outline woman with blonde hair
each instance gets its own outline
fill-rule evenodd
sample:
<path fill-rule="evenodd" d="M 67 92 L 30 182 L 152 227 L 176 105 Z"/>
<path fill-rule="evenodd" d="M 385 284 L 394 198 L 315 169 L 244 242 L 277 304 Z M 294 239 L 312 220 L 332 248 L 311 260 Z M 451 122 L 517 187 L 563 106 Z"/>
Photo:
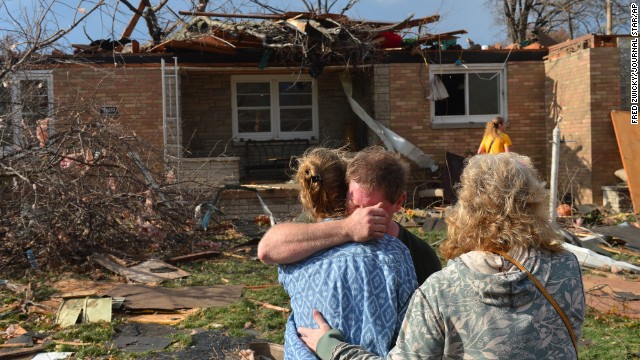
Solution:
<path fill-rule="evenodd" d="M 477 151 L 477 154 L 496 154 L 510 151 L 509 147 L 512 145 L 511 139 L 505 132 L 506 127 L 504 118 L 499 115 L 486 124 L 484 135 L 480 145 Z"/>
<path fill-rule="evenodd" d="M 447 217 L 448 235 L 440 250 L 442 255 L 450 261 L 444 269 L 428 278 L 415 293 L 408 308 L 396 345 L 388 354 L 387 359 L 514 359 L 577 359 L 576 341 L 581 337 L 585 306 L 584 292 L 579 262 L 573 254 L 563 249 L 561 240 L 551 227 L 547 213 L 549 197 L 529 158 L 513 153 L 503 153 L 492 156 L 475 156 L 469 159 L 462 174 L 457 203 Z M 345 342 L 337 329 L 333 330 L 324 322 L 319 312 L 313 312 L 320 329 L 299 329 L 304 342 L 324 359 L 375 359 L 362 348 Z"/>
<path fill-rule="evenodd" d="M 318 309 L 324 313 L 329 323 L 342 329 L 347 339 L 378 355 L 385 356 L 394 345 L 410 299 L 418 284 L 409 249 L 397 238 L 385 234 L 383 238 L 362 243 L 351 242 L 325 250 L 296 263 L 279 266 L 279 280 L 291 298 L 292 313 L 285 329 L 285 359 L 317 359 L 301 340 L 297 332 L 297 326 L 313 326 L 312 309 Z M 324 148 L 314 148 L 306 152 L 298 161 L 299 165 L 294 180 L 299 186 L 299 198 L 308 217 L 316 221 L 330 221 L 334 218 L 345 216 L 346 197 L 348 187 L 346 181 L 346 164 L 337 150 Z"/>

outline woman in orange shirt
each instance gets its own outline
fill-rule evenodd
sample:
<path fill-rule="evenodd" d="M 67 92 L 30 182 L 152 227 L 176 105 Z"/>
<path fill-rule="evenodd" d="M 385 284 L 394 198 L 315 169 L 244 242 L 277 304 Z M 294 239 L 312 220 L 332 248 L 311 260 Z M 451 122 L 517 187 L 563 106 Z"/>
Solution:
<path fill-rule="evenodd" d="M 508 135 L 504 132 L 505 128 L 505 122 L 503 117 L 497 116 L 487 123 L 482 141 L 477 151 L 478 154 L 496 154 L 504 152 L 510 152 L 509 148 L 512 144 L 512 143 Z"/>

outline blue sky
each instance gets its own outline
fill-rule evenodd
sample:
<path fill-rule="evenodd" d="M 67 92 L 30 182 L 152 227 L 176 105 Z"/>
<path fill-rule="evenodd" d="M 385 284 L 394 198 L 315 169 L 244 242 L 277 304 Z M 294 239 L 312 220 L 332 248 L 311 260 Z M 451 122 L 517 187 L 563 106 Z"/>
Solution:
<path fill-rule="evenodd" d="M 504 31 L 493 25 L 494 20 L 484 0 L 362 0 L 351 10 L 350 15 L 373 20 L 401 20 L 413 13 L 417 18 L 435 14 L 442 15 L 439 23 L 435 24 L 432 32 L 439 33 L 462 29 L 467 30 L 468 34 L 461 36 L 461 44 L 466 48 L 466 37 L 470 38 L 476 43 L 484 45 L 492 45 L 505 39 Z"/>
<path fill-rule="evenodd" d="M 483 0 L 361 0 L 346 14 L 352 18 L 385 21 L 399 21 L 414 13 L 414 18 L 438 14 L 442 16 L 440 22 L 430 25 L 429 32 L 438 33 L 462 29 L 467 30 L 468 35 L 462 35 L 459 43 L 466 47 L 466 38 L 468 37 L 478 44 L 489 45 L 504 40 L 505 36 L 503 31 L 494 25 L 494 21 Z M 85 26 L 75 29 L 67 39 L 68 43 L 88 44 L 87 33 L 92 39 L 118 38 L 126 26 L 132 13 L 116 0 L 105 0 L 107 7 L 91 15 Z M 82 9 L 88 9 L 98 0 L 43 0 L 48 2 L 55 1 L 59 4 L 55 9 L 58 20 L 58 24 L 51 24 L 52 27 L 67 27 L 73 16 L 80 16 Z M 2 13 L 8 9 L 15 13 L 18 7 L 28 7 L 41 0 L 0 0 L 0 6 L 6 6 Z M 305 10 L 299 1 L 293 0 L 272 0 L 270 4 L 286 10 Z M 144 21 L 140 20 L 132 37 L 145 43 L 149 38 Z M 189 0 L 169 0 L 168 4 L 173 11 L 190 10 Z M 225 11 L 213 8 L 211 5 L 223 3 L 219 0 L 210 0 L 209 11 Z M 117 8 L 123 14 L 113 20 L 112 15 Z M 346 4 L 347 0 L 339 0 L 338 5 Z M 342 6 L 336 6 L 333 10 L 338 13 Z M 134 6 L 138 4 L 138 0 L 129 0 Z M 241 1 L 247 0 L 233 0 L 236 4 Z M 246 12 L 255 12 L 255 9 L 250 9 Z M 3 13 L 0 19 L 7 17 Z M 152 4 L 159 1 L 153 0 Z"/>

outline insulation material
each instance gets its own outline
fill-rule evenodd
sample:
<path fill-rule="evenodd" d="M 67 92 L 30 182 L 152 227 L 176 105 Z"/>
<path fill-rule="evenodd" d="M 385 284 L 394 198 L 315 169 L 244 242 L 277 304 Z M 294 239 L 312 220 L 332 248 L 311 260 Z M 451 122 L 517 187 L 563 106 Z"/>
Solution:
<path fill-rule="evenodd" d="M 387 128 L 371 117 L 366 111 L 353 97 L 353 88 L 350 75 L 344 72 L 341 76 L 342 86 L 352 109 L 383 142 L 385 146 L 388 150 L 396 151 L 405 156 L 417 164 L 422 168 L 427 168 L 433 171 L 437 170 L 438 166 L 436 162 L 428 155 L 411 143 L 391 130 Z"/>
<path fill-rule="evenodd" d="M 593 268 L 597 269 L 605 267 L 609 267 L 613 270 L 615 269 L 627 271 L 635 273 L 640 273 L 640 267 L 625 262 L 613 260 L 609 257 L 598 254 L 590 250 L 566 243 L 564 243 L 563 247 L 574 254 L 577 258 L 581 265 L 589 268 Z"/>

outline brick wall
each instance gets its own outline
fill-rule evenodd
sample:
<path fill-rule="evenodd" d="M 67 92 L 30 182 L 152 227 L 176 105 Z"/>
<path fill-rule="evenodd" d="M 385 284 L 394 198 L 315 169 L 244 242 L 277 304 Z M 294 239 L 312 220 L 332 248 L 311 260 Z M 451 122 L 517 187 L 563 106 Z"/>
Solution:
<path fill-rule="evenodd" d="M 484 128 L 432 129 L 430 121 L 430 103 L 426 98 L 429 94 L 429 68 L 423 64 L 388 64 L 375 66 L 373 86 L 374 110 L 374 118 L 418 147 L 444 167 L 445 155 L 447 151 L 463 156 L 475 154 L 483 134 Z M 513 150 L 531 157 L 538 168 L 546 166 L 545 148 L 544 65 L 540 62 L 508 63 L 507 73 L 508 85 L 508 111 L 509 127 L 508 132 L 513 142 Z M 414 187 L 427 180 L 425 176 L 432 176 L 423 170 L 414 167 L 412 182 L 408 191 L 412 192 Z M 370 133 L 369 137 L 373 143 L 380 143 L 378 137 Z"/>
<path fill-rule="evenodd" d="M 620 49 L 612 47 L 590 48 L 591 76 L 591 118 L 592 158 L 592 184 L 594 196 L 592 202 L 598 204 L 602 204 L 603 195 L 601 187 L 618 184 L 619 180 L 614 174 L 615 170 L 623 168 L 618 146 L 610 114 L 613 109 L 622 109 L 623 103 L 623 97 L 621 93 L 621 77 L 616 75 L 621 74 Z"/>
<path fill-rule="evenodd" d="M 231 141 L 232 136 L 231 101 L 231 86 L 229 74 L 218 74 L 199 71 L 189 72 L 181 78 L 182 104 L 183 143 L 187 151 L 186 157 L 212 157 L 224 154 L 228 156 L 241 156 L 243 147 L 233 147 Z"/>
<path fill-rule="evenodd" d="M 239 184 L 239 157 L 203 157 L 201 158 L 183 158 L 178 162 L 171 165 L 177 169 L 178 181 L 182 183 L 186 182 L 187 186 L 209 188 L 213 186 L 219 186 L 227 184 Z"/>
<path fill-rule="evenodd" d="M 546 83 L 546 107 L 549 111 L 547 117 L 547 131 L 549 138 L 554 125 L 555 113 L 551 110 L 556 109 L 562 117 L 560 128 L 564 142 L 561 146 L 558 195 L 561 200 L 563 196 L 572 197 L 577 204 L 593 203 L 602 204 L 602 193 L 601 186 L 610 185 L 616 182 L 613 172 L 622 166 L 610 116 L 610 111 L 621 107 L 619 50 L 615 48 L 595 48 L 580 50 L 562 57 L 546 61 L 545 66 L 547 76 Z M 550 144 L 547 153 L 551 155 Z"/>
<path fill-rule="evenodd" d="M 78 113 L 89 114 L 95 116 L 101 106 L 117 106 L 119 113 L 117 118 L 127 129 L 144 138 L 153 146 L 161 149 L 163 145 L 162 112 L 162 97 L 161 74 L 160 68 L 147 68 L 131 66 L 115 68 L 111 67 L 81 67 L 59 68 L 53 71 L 54 85 L 54 105 L 61 118 L 67 115 L 73 116 Z"/>
<path fill-rule="evenodd" d="M 508 115 L 509 125 L 507 132 L 511 137 L 513 144 L 510 150 L 531 157 L 542 178 L 546 178 L 545 169 L 551 158 L 545 152 L 548 140 L 545 123 L 546 116 L 545 97 L 545 71 L 543 62 L 536 62 L 514 62 L 508 64 L 507 79 L 508 103 Z"/>

